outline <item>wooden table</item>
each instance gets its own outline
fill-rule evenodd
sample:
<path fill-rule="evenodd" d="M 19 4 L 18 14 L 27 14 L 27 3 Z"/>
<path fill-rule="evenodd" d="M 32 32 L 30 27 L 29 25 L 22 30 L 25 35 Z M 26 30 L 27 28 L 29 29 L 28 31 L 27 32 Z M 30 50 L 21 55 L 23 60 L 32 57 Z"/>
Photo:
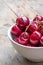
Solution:
<path fill-rule="evenodd" d="M 22 15 L 20 16 L 24 15 L 28 16 L 31 20 L 33 18 L 38 14 L 39 15 L 43 15 L 43 0 L 0 0 L 0 65 L 43 65 L 43 62 L 39 63 L 35 63 L 31 62 L 28 60 L 27 60 L 24 58 L 18 53 L 17 52 L 12 45 L 7 35 L 7 32 L 10 26 L 15 23 L 15 21 L 18 15 L 19 16 Z"/>

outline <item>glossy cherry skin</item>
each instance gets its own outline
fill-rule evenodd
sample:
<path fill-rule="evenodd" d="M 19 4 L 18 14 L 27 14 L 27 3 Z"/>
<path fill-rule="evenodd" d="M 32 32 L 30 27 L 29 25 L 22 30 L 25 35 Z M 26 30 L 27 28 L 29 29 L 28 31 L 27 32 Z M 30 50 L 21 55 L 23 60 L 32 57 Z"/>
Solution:
<path fill-rule="evenodd" d="M 36 45 L 37 45 L 40 40 L 41 36 L 42 35 L 38 32 L 36 31 L 32 33 L 30 37 L 30 40 L 31 44 Z"/>
<path fill-rule="evenodd" d="M 30 24 L 28 30 L 29 31 L 32 33 L 38 29 L 38 26 L 34 23 L 35 24 Z"/>
<path fill-rule="evenodd" d="M 43 46 L 43 35 L 40 40 L 41 45 Z"/>
<path fill-rule="evenodd" d="M 28 43 L 30 36 L 27 32 L 25 32 L 21 33 L 21 35 L 19 37 L 19 43 L 23 45 L 26 45 Z"/>
<path fill-rule="evenodd" d="M 40 20 L 38 21 L 43 21 L 43 17 L 42 16 L 38 16 L 38 14 L 33 20 L 33 21 Z"/>
<path fill-rule="evenodd" d="M 24 16 L 22 17 L 18 17 L 16 20 L 16 24 L 20 27 L 22 28 L 27 26 L 28 24 L 29 26 L 30 21 L 28 17 Z"/>
<path fill-rule="evenodd" d="M 22 32 L 18 26 L 16 25 L 12 27 L 11 32 L 13 35 L 19 36 Z"/>

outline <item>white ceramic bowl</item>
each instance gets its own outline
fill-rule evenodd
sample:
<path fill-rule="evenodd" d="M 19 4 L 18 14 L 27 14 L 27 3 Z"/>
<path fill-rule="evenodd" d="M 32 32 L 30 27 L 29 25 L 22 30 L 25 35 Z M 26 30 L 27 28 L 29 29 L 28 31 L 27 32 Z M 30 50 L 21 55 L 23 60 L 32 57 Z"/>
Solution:
<path fill-rule="evenodd" d="M 17 51 L 21 54 L 23 54 L 21 55 L 28 59 L 32 61 L 37 62 L 43 61 L 43 47 L 30 47 L 19 44 L 17 42 L 13 41 L 12 36 L 11 38 L 11 33 L 10 33 L 12 26 L 11 26 L 8 31 L 8 36 L 12 43 L 12 44 Z"/>

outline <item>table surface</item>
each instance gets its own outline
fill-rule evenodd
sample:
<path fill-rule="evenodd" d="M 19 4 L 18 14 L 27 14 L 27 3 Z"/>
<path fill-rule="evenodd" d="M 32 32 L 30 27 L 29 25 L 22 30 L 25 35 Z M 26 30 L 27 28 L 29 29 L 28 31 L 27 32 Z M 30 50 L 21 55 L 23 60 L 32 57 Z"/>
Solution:
<path fill-rule="evenodd" d="M 16 18 L 21 15 L 21 16 L 24 15 L 28 16 L 31 20 L 33 18 L 38 14 L 39 15 L 43 15 L 43 0 L 0 0 L 0 65 L 43 65 L 43 62 L 37 63 L 29 62 L 31 61 L 27 60 L 24 58 L 18 53 L 17 52 L 12 45 L 7 35 L 7 32 L 10 26 L 15 23 Z"/>

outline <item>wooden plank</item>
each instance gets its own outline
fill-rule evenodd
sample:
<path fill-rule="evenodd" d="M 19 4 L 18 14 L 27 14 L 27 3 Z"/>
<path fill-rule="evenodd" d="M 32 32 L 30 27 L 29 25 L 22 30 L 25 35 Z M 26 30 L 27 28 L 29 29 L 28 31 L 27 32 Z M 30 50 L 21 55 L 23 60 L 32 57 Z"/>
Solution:
<path fill-rule="evenodd" d="M 24 0 L 26 1 L 20 0 L 21 1 L 14 0 L 13 2 L 12 1 L 13 0 L 10 1 L 8 0 L 5 1 L 9 6 L 18 16 L 22 15 L 26 15 L 27 16 L 30 18 L 32 18 L 38 14 L 38 15 L 42 15 L 40 13 L 42 12 L 39 12 L 37 8 L 38 8 L 39 5 L 38 2 L 33 0 L 34 1 L 28 0 Z M 12 2 L 12 5 L 11 3 L 11 2 Z M 34 3 L 35 3 L 35 4 L 34 5 Z"/>
<path fill-rule="evenodd" d="M 3 1 L 0 1 L 0 34 L 6 35 L 8 28 L 15 23 L 17 16 L 14 14 L 16 13 L 14 13 L 7 7 Z"/>

